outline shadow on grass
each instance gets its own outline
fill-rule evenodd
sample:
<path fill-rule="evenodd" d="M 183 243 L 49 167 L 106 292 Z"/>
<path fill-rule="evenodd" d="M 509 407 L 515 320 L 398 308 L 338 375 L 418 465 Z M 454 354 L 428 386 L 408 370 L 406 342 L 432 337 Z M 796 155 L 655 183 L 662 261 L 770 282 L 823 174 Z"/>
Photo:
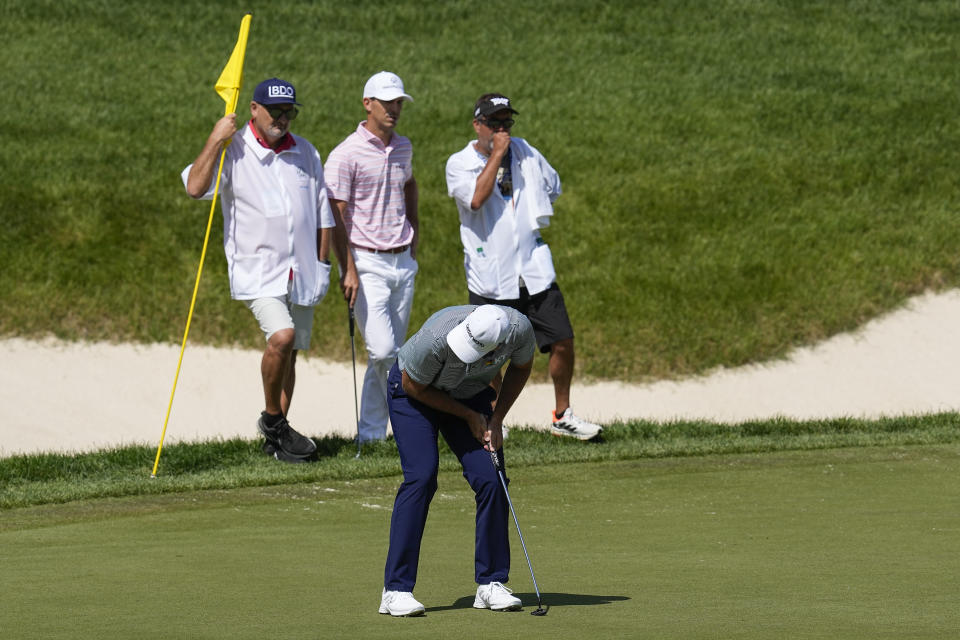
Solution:
<path fill-rule="evenodd" d="M 541 593 L 543 606 L 548 609 L 556 607 L 573 606 L 583 606 L 604 605 L 629 600 L 628 596 L 598 595 L 562 593 L 545 593 Z M 465 596 L 458 599 L 448 606 L 427 607 L 426 612 L 436 612 L 472 608 L 475 596 Z M 535 593 L 516 593 L 512 594 L 520 599 L 524 604 L 524 611 L 532 611 L 536 605 L 537 598 Z"/>

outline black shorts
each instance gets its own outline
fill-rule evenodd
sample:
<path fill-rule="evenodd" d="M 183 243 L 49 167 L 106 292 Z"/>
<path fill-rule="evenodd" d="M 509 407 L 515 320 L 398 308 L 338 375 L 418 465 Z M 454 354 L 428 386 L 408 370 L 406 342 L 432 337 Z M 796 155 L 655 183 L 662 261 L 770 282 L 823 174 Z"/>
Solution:
<path fill-rule="evenodd" d="M 553 344 L 562 340 L 574 338 L 574 334 L 565 305 L 564 299 L 558 285 L 555 281 L 548 289 L 531 296 L 526 288 L 520 287 L 520 298 L 501 300 L 484 297 L 469 291 L 469 303 L 475 305 L 494 304 L 513 308 L 527 316 L 534 330 L 537 344 L 542 353 L 549 353 Z"/>

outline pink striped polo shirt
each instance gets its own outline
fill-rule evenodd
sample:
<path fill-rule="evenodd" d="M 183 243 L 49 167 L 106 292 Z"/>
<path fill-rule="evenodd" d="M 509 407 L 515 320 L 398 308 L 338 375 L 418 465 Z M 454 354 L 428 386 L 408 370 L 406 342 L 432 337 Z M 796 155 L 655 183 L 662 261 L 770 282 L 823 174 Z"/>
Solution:
<path fill-rule="evenodd" d="M 351 244 L 372 249 L 384 250 L 403 246 L 412 243 L 414 233 L 405 211 L 404 186 L 412 177 L 412 146 L 408 138 L 395 133 L 387 146 L 360 122 L 355 132 L 351 134 L 330 153 L 325 164 L 324 173 L 327 192 L 330 198 L 347 202 L 344 219 L 348 240 Z"/>

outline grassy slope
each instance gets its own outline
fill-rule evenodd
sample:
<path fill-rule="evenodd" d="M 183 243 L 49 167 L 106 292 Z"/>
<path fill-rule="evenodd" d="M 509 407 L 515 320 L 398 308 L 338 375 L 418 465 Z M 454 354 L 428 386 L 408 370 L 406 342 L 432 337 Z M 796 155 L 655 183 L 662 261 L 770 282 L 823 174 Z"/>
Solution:
<path fill-rule="evenodd" d="M 955 116 L 960 11 L 955 3 L 805 2 L 642 3 L 490 2 L 480 11 L 471 3 L 373 2 L 288 2 L 254 15 L 246 66 L 247 91 L 260 78 L 278 74 L 297 83 L 305 108 L 296 128 L 325 154 L 360 121 L 359 90 L 368 74 L 385 67 L 401 73 L 416 101 L 406 109 L 400 131 L 414 139 L 424 238 L 413 326 L 438 307 L 465 300 L 455 214 L 443 182 L 443 163 L 469 139 L 469 108 L 478 93 L 495 88 L 510 94 L 521 112 L 516 131 L 542 149 L 560 172 L 566 189 L 547 234 L 578 333 L 580 374 L 632 380 L 678 375 L 774 357 L 793 346 L 851 328 L 924 288 L 957 285 L 956 155 L 960 134 Z M 177 174 L 193 158 L 223 107 L 211 88 L 235 41 L 245 3 L 40 1 L 0 6 L 0 35 L 12 64 L 0 71 L 9 104 L 0 115 L 0 246 L 0 334 L 148 341 L 180 341 L 208 209 L 184 196 Z M 227 298 L 218 212 L 191 337 L 201 343 L 258 345 L 247 311 Z M 315 353 L 349 358 L 345 311 L 333 295 L 318 310 Z"/>

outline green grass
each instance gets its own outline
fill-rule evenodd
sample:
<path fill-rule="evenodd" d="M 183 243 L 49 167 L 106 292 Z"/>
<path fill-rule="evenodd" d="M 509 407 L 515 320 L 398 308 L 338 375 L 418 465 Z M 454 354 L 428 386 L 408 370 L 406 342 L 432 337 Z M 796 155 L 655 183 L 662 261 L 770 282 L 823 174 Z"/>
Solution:
<path fill-rule="evenodd" d="M 367 0 L 353 4 L 296 0 L 254 12 L 246 62 L 244 103 L 255 81 L 276 74 L 295 82 L 305 109 L 295 127 L 326 155 L 362 119 L 359 92 L 369 74 L 384 67 L 399 72 L 416 101 L 405 109 L 400 130 L 414 141 L 423 235 L 413 328 L 439 307 L 466 301 L 455 209 L 444 188 L 443 162 L 472 135 L 468 112 L 477 95 L 493 88 L 511 95 L 520 112 L 515 132 L 543 150 L 565 181 L 553 225 L 547 232 L 577 334 L 579 375 L 628 380 L 670 377 L 782 356 L 791 347 L 853 328 L 920 291 L 960 285 L 957 171 L 960 8 L 953 2 L 896 3 L 869 1 L 582 2 L 571 0 L 472 3 Z M 184 0 L 173 3 L 38 0 L 0 4 L 0 37 L 10 64 L 0 71 L 8 99 L 0 119 L 0 246 L 0 335 L 180 343 L 209 207 L 185 197 L 178 173 L 195 156 L 223 105 L 211 88 L 228 57 L 248 2 Z M 193 342 L 257 346 L 260 339 L 247 311 L 228 298 L 218 212 L 191 334 Z M 313 353 L 348 360 L 350 356 L 343 305 L 333 294 L 318 309 Z"/>
<path fill-rule="evenodd" d="M 735 0 L 711 3 L 554 0 L 486 3 L 295 0 L 254 11 L 241 105 L 256 81 L 275 74 L 295 82 L 304 109 L 294 128 L 326 154 L 363 118 L 358 95 L 365 79 L 380 68 L 399 72 L 413 96 L 399 128 L 414 141 L 423 237 L 412 328 L 438 308 L 466 301 L 455 208 L 446 194 L 442 165 L 471 135 L 468 110 L 480 92 L 503 90 L 521 111 L 515 131 L 543 151 L 561 174 L 565 189 L 547 233 L 577 334 L 579 376 L 631 380 L 672 377 L 783 356 L 789 348 L 856 327 L 918 292 L 960 285 L 957 98 L 960 9 L 954 2 Z M 318 464 L 281 466 L 244 440 L 169 445 L 152 480 L 153 448 L 126 447 L 78 455 L 43 454 L 0 458 L 0 629 L 4 638 L 448 637 L 495 623 L 505 637 L 934 638 L 957 629 L 956 501 L 957 414 L 880 420 L 762 421 L 733 425 L 633 422 L 608 425 L 605 443 L 572 443 L 531 431 L 513 431 L 507 445 L 512 491 L 550 615 L 491 617 L 471 609 L 472 501 L 450 454 L 443 450 L 440 492 L 431 510 L 417 594 L 429 607 L 426 620 L 387 620 L 375 612 L 399 463 L 392 441 L 372 446 L 356 461 L 351 441 L 324 437 Z M 0 116 L 0 336 L 180 343 L 209 207 L 185 197 L 179 178 L 224 108 L 211 87 L 231 52 L 247 2 L 41 0 L 0 3 L 0 35 L 8 63 L 0 72 L 8 101 Z M 243 306 L 229 300 L 218 212 L 191 332 L 192 342 L 257 347 L 261 340 Z M 335 293 L 317 309 L 314 354 L 349 360 L 345 312 Z M 529 607 L 535 602 L 518 544 L 513 545 L 513 585 Z M 299 614 L 280 621 L 273 603 Z"/>
<path fill-rule="evenodd" d="M 0 552 L 5 574 L 0 584 L 0 625 L 6 638 L 260 638 L 264 636 L 354 638 L 442 638 L 495 626 L 505 638 L 908 638 L 947 638 L 960 622 L 954 601 L 960 573 L 954 541 L 960 449 L 954 445 L 899 446 L 580 463 L 512 469 L 510 490 L 549 615 L 495 614 L 472 610 L 473 498 L 459 472 L 443 472 L 427 524 L 416 594 L 428 608 L 425 619 L 394 619 L 376 614 L 396 478 L 310 482 L 272 487 L 107 499 L 11 510 L 0 519 Z M 530 612 L 537 602 L 522 551 L 513 535 L 511 584 Z"/>
<path fill-rule="evenodd" d="M 145 446 L 131 446 L 80 454 L 32 454 L 0 458 L 0 509 L 110 497 L 160 494 L 339 480 L 346 481 L 399 475 L 399 460 L 393 439 L 365 446 L 361 459 L 355 459 L 355 444 L 344 438 L 335 436 L 318 439 L 319 463 L 299 465 L 280 464 L 260 452 L 259 442 L 240 439 L 194 443 L 179 443 L 164 448 L 156 478 L 150 477 L 157 449 Z M 602 442 L 583 443 L 554 437 L 540 430 L 511 430 L 505 449 L 508 468 L 591 462 L 633 460 L 672 457 L 696 457 L 721 454 L 809 450 L 843 447 L 896 446 L 960 442 L 957 414 L 947 413 L 916 417 L 891 418 L 874 421 L 842 419 L 803 422 L 784 420 L 746 422 L 735 426 L 701 422 L 660 423 L 637 421 L 608 425 Z M 456 470 L 459 463 L 441 440 L 441 470 Z"/>

